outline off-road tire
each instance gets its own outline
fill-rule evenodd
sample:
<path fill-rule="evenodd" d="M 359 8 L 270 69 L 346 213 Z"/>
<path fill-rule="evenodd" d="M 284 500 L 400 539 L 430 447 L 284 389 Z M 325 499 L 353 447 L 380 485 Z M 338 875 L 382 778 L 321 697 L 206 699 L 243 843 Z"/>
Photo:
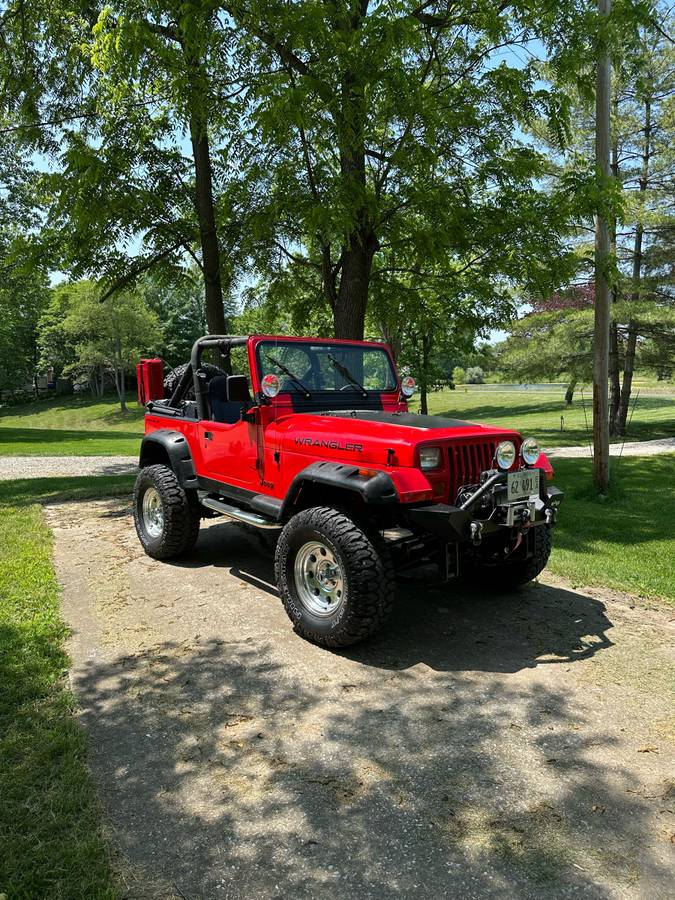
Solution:
<path fill-rule="evenodd" d="M 340 648 L 360 642 L 381 628 L 391 612 L 395 589 L 394 569 L 388 551 L 378 532 L 369 533 L 345 513 L 333 508 L 317 507 L 301 511 L 286 524 L 279 537 L 275 554 L 275 576 L 284 607 L 298 634 L 312 642 L 328 648 Z M 300 548 L 308 542 L 318 540 L 328 547 L 341 567 L 344 579 L 344 595 L 341 605 L 331 617 L 322 618 L 312 615 L 299 598 L 294 572 L 295 559 Z"/>
<path fill-rule="evenodd" d="M 135 527 L 140 541 L 147 555 L 158 560 L 166 560 L 178 557 L 190 551 L 197 541 L 200 524 L 200 515 L 198 499 L 194 491 L 186 491 L 181 485 L 172 469 L 163 465 L 152 465 L 142 469 L 137 478 L 134 489 L 133 507 Z M 163 526 L 160 535 L 152 535 L 147 529 L 143 511 L 143 498 L 149 488 L 154 488 L 160 498 L 163 517 Z"/>
<path fill-rule="evenodd" d="M 171 397 L 180 380 L 190 364 L 186 363 L 176 367 L 166 375 L 163 382 L 165 398 Z M 220 367 L 206 363 L 202 363 L 200 368 L 204 373 L 207 382 L 217 375 L 222 375 L 227 374 Z M 194 389 L 191 384 L 186 392 L 185 399 L 195 399 Z"/>
<path fill-rule="evenodd" d="M 552 549 L 552 531 L 551 526 L 543 524 L 533 527 L 534 550 L 532 556 L 524 560 L 483 566 L 476 563 L 470 568 L 470 578 L 500 590 L 513 590 L 534 580 L 543 570 L 546 566 Z"/>

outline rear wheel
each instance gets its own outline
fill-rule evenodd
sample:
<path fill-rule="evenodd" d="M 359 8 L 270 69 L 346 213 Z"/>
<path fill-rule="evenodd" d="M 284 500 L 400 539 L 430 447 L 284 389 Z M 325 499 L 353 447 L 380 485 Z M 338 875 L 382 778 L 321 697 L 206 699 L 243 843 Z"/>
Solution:
<path fill-rule="evenodd" d="M 137 478 L 134 490 L 134 518 L 137 534 L 146 554 L 157 559 L 169 559 L 177 557 L 192 549 L 198 537 L 200 522 L 199 505 L 195 494 L 184 490 L 172 469 L 163 465 L 153 465 L 142 469 Z"/>
<path fill-rule="evenodd" d="M 381 627 L 390 613 L 394 594 L 393 568 L 386 548 L 377 534 L 370 535 L 345 514 L 332 508 L 318 507 L 300 512 L 289 521 L 280 535 L 275 556 L 276 579 L 284 606 L 297 632 L 310 641 L 331 648 L 347 646 L 363 640 Z"/>

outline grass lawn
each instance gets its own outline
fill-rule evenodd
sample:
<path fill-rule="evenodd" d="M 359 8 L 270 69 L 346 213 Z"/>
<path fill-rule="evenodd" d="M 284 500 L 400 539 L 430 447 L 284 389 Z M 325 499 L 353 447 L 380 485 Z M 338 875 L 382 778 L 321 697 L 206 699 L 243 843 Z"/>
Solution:
<path fill-rule="evenodd" d="M 106 455 L 138 455 L 139 437 L 143 432 L 144 409 L 129 395 L 129 411 L 122 414 L 116 397 L 90 398 L 74 396 L 29 404 L 0 410 L 0 456 L 15 455 L 47 456 L 52 455 L 83 456 Z"/>
<path fill-rule="evenodd" d="M 592 486 L 590 460 L 562 459 L 554 461 L 555 484 L 565 491 L 565 499 L 561 507 L 549 569 L 577 586 L 588 585 L 604 586 L 647 597 L 663 597 L 675 603 L 675 546 L 672 517 L 675 506 L 675 453 L 649 457 L 623 457 L 619 462 L 612 460 L 613 483 L 607 501 L 599 501 Z"/>
<path fill-rule="evenodd" d="M 143 410 L 129 394 L 129 412 L 123 414 L 115 397 L 95 398 L 69 397 L 0 410 L 0 456 L 134 456 L 138 453 L 139 437 L 143 432 Z M 589 443 L 585 420 L 591 428 L 591 396 L 586 394 L 586 418 L 578 391 L 571 409 L 565 407 L 562 390 L 555 393 L 521 390 L 494 390 L 471 385 L 429 394 L 430 413 L 452 416 L 514 428 L 539 438 L 544 447 L 558 447 Z M 639 398 L 626 440 L 640 441 L 675 436 L 675 393 L 657 393 L 648 388 Z M 416 412 L 419 407 L 419 399 L 414 399 L 410 407 Z M 564 416 L 564 428 L 560 430 L 560 416 Z"/>
<path fill-rule="evenodd" d="M 69 397 L 0 410 L 0 455 L 67 455 L 80 456 L 103 455 L 137 455 L 139 447 L 139 437 L 143 431 L 143 411 L 129 394 L 129 412 L 122 414 L 116 399 L 111 396 L 101 399 Z M 564 407 L 563 392 L 503 391 L 472 386 L 459 387 L 454 391 L 445 390 L 429 395 L 430 413 L 458 417 L 517 429 L 524 433 L 537 436 L 545 447 L 586 444 L 588 437 L 581 395 L 577 393 L 572 408 Z M 645 440 L 675 435 L 675 393 L 668 394 L 648 388 L 639 396 L 627 440 Z M 586 416 L 591 429 L 591 396 L 586 394 Z M 417 398 L 410 406 L 416 412 L 420 406 Z M 560 416 L 564 416 L 564 427 L 561 432 Z"/>
<path fill-rule="evenodd" d="M 59 613 L 59 590 L 51 560 L 52 541 L 37 501 L 47 499 L 70 499 L 130 491 L 133 479 L 130 475 L 99 479 L 67 478 L 0 483 L 0 893 L 10 898 L 114 898 L 118 896 L 100 823 L 98 802 L 86 764 L 86 737 L 73 715 L 74 701 L 67 682 L 68 659 L 63 646 L 68 633 Z"/>
<path fill-rule="evenodd" d="M 575 395 L 572 407 L 565 408 L 563 390 L 555 393 L 522 390 L 518 391 L 502 391 L 470 386 L 460 386 L 454 391 L 446 390 L 429 394 L 429 413 L 489 423 L 503 427 L 513 427 L 525 435 L 534 435 L 546 447 L 588 444 L 588 435 L 592 428 L 592 395 L 584 391 L 586 411 L 585 417 L 580 392 Z M 626 441 L 636 441 L 675 436 L 675 392 L 668 395 L 644 392 L 639 396 Z M 417 412 L 419 404 L 416 399 L 412 408 Z M 564 416 L 564 426 L 561 432 L 561 416 Z"/>

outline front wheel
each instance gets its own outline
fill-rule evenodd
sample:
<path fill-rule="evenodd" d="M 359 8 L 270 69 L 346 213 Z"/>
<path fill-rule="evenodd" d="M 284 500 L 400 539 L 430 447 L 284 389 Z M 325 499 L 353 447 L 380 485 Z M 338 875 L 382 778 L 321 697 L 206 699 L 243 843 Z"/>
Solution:
<path fill-rule="evenodd" d="M 280 535 L 275 554 L 275 573 L 283 604 L 297 632 L 308 640 L 329 648 L 339 648 L 359 642 L 377 631 L 386 620 L 391 610 L 394 592 L 394 573 L 386 547 L 376 534 L 369 535 L 345 514 L 332 508 L 317 507 L 301 511 L 288 522 Z"/>
<path fill-rule="evenodd" d="M 499 589 L 508 590 L 524 585 L 536 578 L 546 566 L 552 549 L 552 531 L 551 526 L 542 524 L 534 527 L 531 532 L 530 537 L 532 541 L 531 555 L 525 559 L 504 560 L 500 562 L 486 561 L 481 565 L 480 558 L 474 559 L 473 563 L 469 566 L 471 578 Z"/>
<path fill-rule="evenodd" d="M 163 465 L 153 465 L 142 469 L 136 480 L 134 491 L 134 518 L 137 534 L 146 553 L 153 558 L 163 560 L 177 557 L 192 549 L 197 540 L 200 524 L 199 506 L 194 496 L 184 490 L 172 469 Z"/>

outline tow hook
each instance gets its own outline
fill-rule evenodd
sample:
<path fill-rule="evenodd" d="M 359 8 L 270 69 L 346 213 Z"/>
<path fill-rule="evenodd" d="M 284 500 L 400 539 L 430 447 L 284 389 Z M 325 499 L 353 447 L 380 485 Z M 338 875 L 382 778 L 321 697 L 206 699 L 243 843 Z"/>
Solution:
<path fill-rule="evenodd" d="M 546 524 L 552 525 L 556 522 L 557 516 L 556 509 L 552 507 L 546 508 L 545 514 Z"/>
<path fill-rule="evenodd" d="M 472 543 L 476 546 L 480 544 L 482 540 L 482 523 L 476 521 L 472 521 L 470 526 L 471 532 L 471 537 Z"/>

